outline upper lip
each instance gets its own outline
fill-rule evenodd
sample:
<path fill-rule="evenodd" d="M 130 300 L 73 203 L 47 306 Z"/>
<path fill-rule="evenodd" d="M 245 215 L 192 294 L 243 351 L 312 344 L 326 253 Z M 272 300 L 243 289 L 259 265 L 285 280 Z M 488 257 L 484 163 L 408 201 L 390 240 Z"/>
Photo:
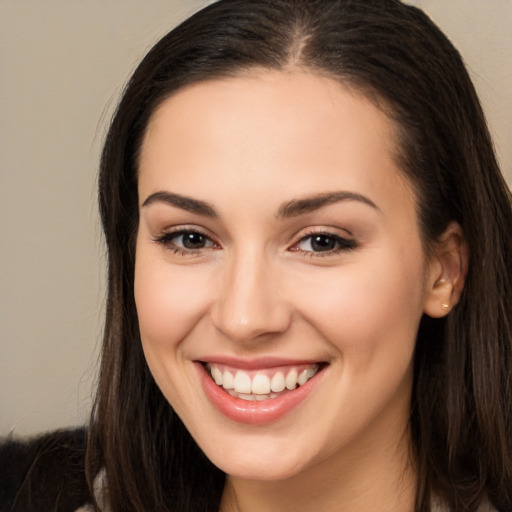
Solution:
<path fill-rule="evenodd" d="M 296 359 L 276 357 L 275 356 L 252 358 L 242 358 L 230 356 L 212 356 L 201 357 L 197 362 L 206 363 L 214 363 L 221 364 L 235 368 L 251 370 L 272 368 L 277 367 L 321 364 L 325 361 L 310 359 Z"/>

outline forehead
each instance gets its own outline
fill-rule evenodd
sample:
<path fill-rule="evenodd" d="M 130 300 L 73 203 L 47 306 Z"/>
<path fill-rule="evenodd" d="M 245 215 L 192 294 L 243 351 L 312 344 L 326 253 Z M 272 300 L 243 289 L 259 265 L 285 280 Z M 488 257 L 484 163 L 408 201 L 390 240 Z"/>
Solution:
<path fill-rule="evenodd" d="M 234 78 L 201 82 L 182 89 L 164 101 L 152 115 L 141 147 L 139 185 L 142 195 L 151 193 L 162 187 L 190 195 L 204 195 L 207 200 L 212 191 L 212 185 L 228 184 L 232 192 L 236 185 L 240 192 L 265 193 L 269 199 L 278 192 L 296 196 L 339 188 L 383 196 L 380 200 L 394 202 L 393 188 L 405 189 L 410 199 L 412 192 L 407 180 L 395 163 L 397 131 L 393 122 L 371 102 L 359 93 L 328 77 L 302 72 L 258 71 Z M 384 198 L 386 189 L 392 192 Z"/>

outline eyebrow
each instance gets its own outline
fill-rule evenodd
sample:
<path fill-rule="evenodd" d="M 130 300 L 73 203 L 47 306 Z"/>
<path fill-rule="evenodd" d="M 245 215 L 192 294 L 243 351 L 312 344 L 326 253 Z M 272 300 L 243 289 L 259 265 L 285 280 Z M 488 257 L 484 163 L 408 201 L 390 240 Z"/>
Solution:
<path fill-rule="evenodd" d="M 174 206 L 193 213 L 208 217 L 218 217 L 217 213 L 214 207 L 210 204 L 204 201 L 199 200 L 177 194 L 164 191 L 159 191 L 148 196 L 143 203 L 141 207 L 146 207 L 152 204 L 159 202 Z"/>
<path fill-rule="evenodd" d="M 353 201 L 357 201 L 367 205 L 381 212 L 380 208 L 366 196 L 357 193 L 346 191 L 338 191 L 328 193 L 316 194 L 312 196 L 299 199 L 295 199 L 285 203 L 280 207 L 277 213 L 277 218 L 290 218 L 312 212 L 326 206 L 337 202 L 349 200 Z"/>
<path fill-rule="evenodd" d="M 365 196 L 357 193 L 346 191 L 337 191 L 335 192 L 316 194 L 312 196 L 299 199 L 293 199 L 281 205 L 276 215 L 277 219 L 284 219 L 299 216 L 319 209 L 326 206 L 337 202 L 350 200 L 360 202 L 369 206 L 380 212 L 381 211 L 375 203 Z M 146 207 L 152 204 L 161 202 L 197 214 L 208 217 L 214 218 L 218 217 L 216 209 L 210 204 L 206 202 L 166 191 L 159 191 L 148 196 L 143 202 L 142 207 Z"/>

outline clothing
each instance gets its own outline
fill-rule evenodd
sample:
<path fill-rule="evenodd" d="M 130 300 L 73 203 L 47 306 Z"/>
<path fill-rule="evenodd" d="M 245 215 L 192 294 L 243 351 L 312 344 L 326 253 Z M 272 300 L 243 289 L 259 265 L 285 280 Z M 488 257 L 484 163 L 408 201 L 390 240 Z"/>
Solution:
<path fill-rule="evenodd" d="M 431 512 L 451 512 L 445 503 L 444 505 L 440 499 L 434 498 L 432 501 Z M 481 504 L 477 510 L 477 512 L 498 512 L 487 500 Z"/>
<path fill-rule="evenodd" d="M 105 471 L 103 470 L 98 473 L 95 479 L 93 485 L 93 489 L 95 498 L 102 512 L 111 512 L 107 502 L 105 498 L 106 492 L 106 478 Z M 74 512 L 94 512 L 93 506 L 89 504 L 79 508 Z"/>
<path fill-rule="evenodd" d="M 20 441 L 9 437 L 0 441 L 0 512 L 68 512 L 77 510 L 91 502 L 91 498 L 84 471 L 87 434 L 85 428 L 79 429 L 61 430 L 26 440 Z"/>
<path fill-rule="evenodd" d="M 0 442 L 0 511 L 5 512 L 94 512 L 92 505 L 92 498 L 87 486 L 85 474 L 86 429 L 78 429 L 57 431 L 23 442 L 9 438 Z M 105 499 L 107 483 L 104 471 L 100 471 L 93 482 L 94 495 L 103 512 L 110 512 Z M 433 499 L 432 512 L 450 512 L 447 506 L 438 499 Z M 486 501 L 479 508 L 477 512 L 499 512 Z"/>

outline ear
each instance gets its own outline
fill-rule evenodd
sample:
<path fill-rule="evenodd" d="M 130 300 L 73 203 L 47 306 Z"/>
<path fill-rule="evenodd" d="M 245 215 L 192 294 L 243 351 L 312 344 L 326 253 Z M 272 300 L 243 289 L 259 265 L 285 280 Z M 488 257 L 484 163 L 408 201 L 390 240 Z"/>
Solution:
<path fill-rule="evenodd" d="M 468 249 L 460 225 L 455 222 L 451 222 L 441 237 L 436 243 L 434 253 L 430 258 L 428 273 L 428 287 L 426 291 L 424 306 L 424 311 L 429 317 L 438 318 L 447 315 L 459 301 L 464 285 L 467 272 L 468 258 Z"/>

